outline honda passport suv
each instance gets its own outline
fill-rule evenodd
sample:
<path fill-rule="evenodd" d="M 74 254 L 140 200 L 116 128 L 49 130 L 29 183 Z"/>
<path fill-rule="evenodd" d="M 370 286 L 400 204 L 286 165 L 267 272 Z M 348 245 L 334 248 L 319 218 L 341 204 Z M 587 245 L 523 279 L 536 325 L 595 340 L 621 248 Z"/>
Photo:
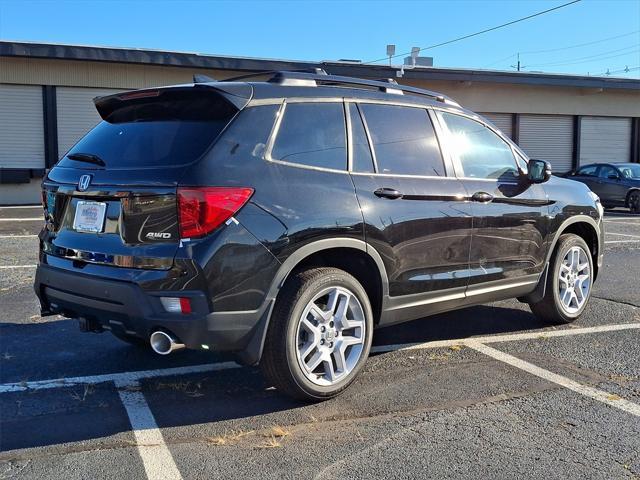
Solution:
<path fill-rule="evenodd" d="M 551 176 L 550 164 L 529 158 L 492 124 L 443 95 L 386 81 L 361 80 L 318 72 L 276 72 L 267 81 L 249 77 L 133 91 L 94 99 L 102 121 L 76 144 L 44 177 L 42 197 L 46 221 L 40 236 L 40 259 L 34 284 L 44 315 L 57 314 L 79 319 L 82 331 L 108 331 L 126 342 L 149 344 L 160 355 L 182 348 L 234 352 L 242 364 L 260 364 L 269 384 L 298 399 L 321 400 L 337 395 L 355 379 L 369 353 L 374 329 L 476 304 L 515 297 L 529 304 L 535 316 L 549 322 L 573 322 L 584 310 L 603 259 L 603 210 L 596 195 L 581 183 Z"/>

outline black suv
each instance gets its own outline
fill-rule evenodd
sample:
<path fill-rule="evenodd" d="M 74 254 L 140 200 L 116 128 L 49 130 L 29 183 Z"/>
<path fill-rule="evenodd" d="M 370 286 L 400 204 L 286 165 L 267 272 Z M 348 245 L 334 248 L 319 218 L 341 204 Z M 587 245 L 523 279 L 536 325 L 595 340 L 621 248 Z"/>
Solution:
<path fill-rule="evenodd" d="M 369 81 L 317 73 L 277 72 L 267 81 L 236 80 L 147 89 L 97 98 L 94 104 L 104 120 L 74 146 L 47 175 L 42 184 L 46 224 L 40 235 L 40 261 L 34 285 L 44 314 L 59 314 L 78 319 L 85 331 L 109 330 L 124 342 L 149 344 L 161 355 L 182 348 L 236 352 L 243 364 L 260 364 L 270 384 L 298 398 L 319 400 L 338 394 L 355 379 L 369 353 L 373 329 L 479 303 L 515 297 L 529 304 L 537 316 L 551 322 L 572 322 L 584 311 L 603 256 L 603 210 L 597 197 L 583 184 L 551 176 L 549 163 L 530 159 L 491 124 L 441 94 L 382 81 Z"/>

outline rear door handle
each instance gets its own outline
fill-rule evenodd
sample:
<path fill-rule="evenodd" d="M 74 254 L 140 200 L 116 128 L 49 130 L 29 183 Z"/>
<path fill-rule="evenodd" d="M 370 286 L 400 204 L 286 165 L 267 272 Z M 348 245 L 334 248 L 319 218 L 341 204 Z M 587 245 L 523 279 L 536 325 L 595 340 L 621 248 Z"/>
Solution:
<path fill-rule="evenodd" d="M 489 193 L 480 191 L 473 194 L 471 198 L 474 201 L 478 202 L 487 203 L 492 201 L 494 197 L 490 194 Z"/>
<path fill-rule="evenodd" d="M 380 188 L 376 190 L 375 189 L 374 194 L 379 197 L 393 199 L 398 199 L 402 197 L 402 193 L 395 189 L 389 188 Z"/>

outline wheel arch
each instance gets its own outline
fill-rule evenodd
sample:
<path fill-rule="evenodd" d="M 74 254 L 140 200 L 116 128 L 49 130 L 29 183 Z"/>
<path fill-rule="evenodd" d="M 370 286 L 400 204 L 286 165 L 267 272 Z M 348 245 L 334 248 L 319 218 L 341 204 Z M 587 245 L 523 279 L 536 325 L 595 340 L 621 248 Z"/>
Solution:
<path fill-rule="evenodd" d="M 597 222 L 591 217 L 584 215 L 578 215 L 565 220 L 558 229 L 549 248 L 547 256 L 547 264 L 550 260 L 555 252 L 558 241 L 562 234 L 572 233 L 582 238 L 587 243 L 593 260 L 594 270 L 594 281 L 598 274 L 598 256 L 601 254 L 602 244 L 600 236 L 600 228 Z"/>
<path fill-rule="evenodd" d="M 361 240 L 348 238 L 323 239 L 304 245 L 291 254 L 282 264 L 274 277 L 266 301 L 268 305 L 256 327 L 246 349 L 240 355 L 240 362 L 252 365 L 258 363 L 261 358 L 267 331 L 270 323 L 272 310 L 280 290 L 292 273 L 302 268 L 317 266 L 331 266 L 343 269 L 354 276 L 362 284 L 370 298 L 376 322 L 383 308 L 384 299 L 388 297 L 388 278 L 381 256 L 372 246 Z"/>
<path fill-rule="evenodd" d="M 629 208 L 629 200 L 632 193 L 636 192 L 640 192 L 640 188 L 638 187 L 631 187 L 628 191 L 625 198 L 625 207 Z"/>

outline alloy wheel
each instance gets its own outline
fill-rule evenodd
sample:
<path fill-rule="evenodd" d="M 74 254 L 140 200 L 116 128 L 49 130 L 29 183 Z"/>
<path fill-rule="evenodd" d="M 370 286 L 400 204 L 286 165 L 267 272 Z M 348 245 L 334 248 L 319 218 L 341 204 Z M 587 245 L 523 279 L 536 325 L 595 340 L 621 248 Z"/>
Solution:
<path fill-rule="evenodd" d="M 584 249 L 578 246 L 574 246 L 567 251 L 561 264 L 558 279 L 559 296 L 562 307 L 567 313 L 573 314 L 579 311 L 585 303 L 588 297 L 591 285 L 591 272 L 589 260 Z"/>
<path fill-rule="evenodd" d="M 358 363 L 362 355 L 366 336 L 366 324 L 364 310 L 356 295 L 344 287 L 329 287 L 320 292 L 306 305 L 297 327 L 297 356 L 298 362 L 306 378 L 317 385 L 326 386 L 332 385 L 348 376 Z"/>

